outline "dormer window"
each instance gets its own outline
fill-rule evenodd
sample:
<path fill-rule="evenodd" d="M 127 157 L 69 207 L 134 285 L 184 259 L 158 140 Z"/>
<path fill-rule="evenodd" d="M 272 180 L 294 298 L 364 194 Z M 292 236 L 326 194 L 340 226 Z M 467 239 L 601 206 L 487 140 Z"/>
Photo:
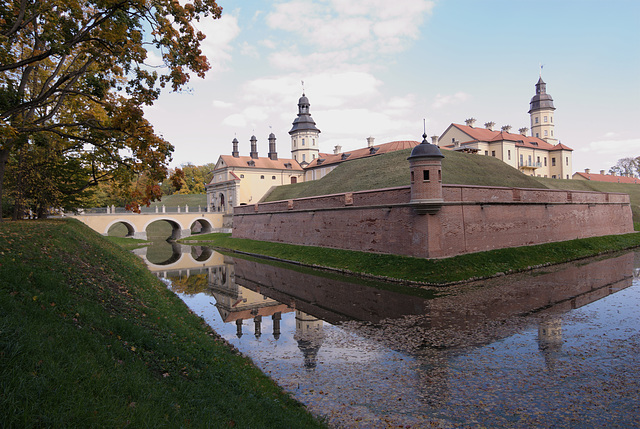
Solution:
<path fill-rule="evenodd" d="M 251 167 L 255 166 L 255 161 L 253 160 L 251 160 L 247 162 L 248 166 L 253 166 Z"/>

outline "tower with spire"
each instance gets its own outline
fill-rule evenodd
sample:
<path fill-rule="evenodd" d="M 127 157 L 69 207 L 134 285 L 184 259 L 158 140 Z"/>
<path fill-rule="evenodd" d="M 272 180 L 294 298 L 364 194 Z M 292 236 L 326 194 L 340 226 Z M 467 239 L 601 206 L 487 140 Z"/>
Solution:
<path fill-rule="evenodd" d="M 532 137 L 536 137 L 541 139 L 552 145 L 556 145 L 558 141 L 554 135 L 554 113 L 555 109 L 552 98 L 546 91 L 546 84 L 543 80 L 540 73 L 539 79 L 536 85 L 536 93 L 532 98 L 530 102 L 530 108 L 529 112 L 531 121 L 531 133 Z"/>
<path fill-rule="evenodd" d="M 289 132 L 291 139 L 291 151 L 293 159 L 297 161 L 303 168 L 317 158 L 319 153 L 319 136 L 320 132 L 310 114 L 310 103 L 303 90 L 302 98 L 301 96 L 298 103 L 298 113 Z"/>

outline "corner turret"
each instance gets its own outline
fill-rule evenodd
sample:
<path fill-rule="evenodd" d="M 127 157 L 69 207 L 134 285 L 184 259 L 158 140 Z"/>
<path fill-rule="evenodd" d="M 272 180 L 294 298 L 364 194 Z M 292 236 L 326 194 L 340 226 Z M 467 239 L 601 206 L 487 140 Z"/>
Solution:
<path fill-rule="evenodd" d="M 443 201 L 442 186 L 442 175 L 441 162 L 444 157 L 437 146 L 429 143 L 425 131 L 422 143 L 414 147 L 409 158 L 411 179 L 411 197 L 410 204 L 418 214 L 422 215 L 427 214 L 434 214 L 438 212 L 442 206 Z"/>

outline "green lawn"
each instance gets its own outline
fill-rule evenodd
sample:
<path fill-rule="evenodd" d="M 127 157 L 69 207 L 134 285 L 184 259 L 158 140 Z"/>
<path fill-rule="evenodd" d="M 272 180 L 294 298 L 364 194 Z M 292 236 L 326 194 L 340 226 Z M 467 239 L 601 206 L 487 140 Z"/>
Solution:
<path fill-rule="evenodd" d="M 70 427 L 109 427 L 296 428 L 324 427 L 300 405 L 286 394 L 246 358 L 239 355 L 198 317 L 190 312 L 184 303 L 145 267 L 139 258 L 105 239 L 75 220 L 0 222 L 0 428 Z"/>
<path fill-rule="evenodd" d="M 208 234 L 180 240 L 186 242 L 206 242 L 215 247 L 302 263 L 311 266 L 318 266 L 355 273 L 362 273 L 378 277 L 435 285 L 441 285 L 473 279 L 490 277 L 497 274 L 522 271 L 538 266 L 560 263 L 596 255 L 640 246 L 640 233 L 582 239 L 539 245 L 495 250 L 462 255 L 441 259 L 427 259 L 306 246 L 232 238 L 230 234 Z"/>

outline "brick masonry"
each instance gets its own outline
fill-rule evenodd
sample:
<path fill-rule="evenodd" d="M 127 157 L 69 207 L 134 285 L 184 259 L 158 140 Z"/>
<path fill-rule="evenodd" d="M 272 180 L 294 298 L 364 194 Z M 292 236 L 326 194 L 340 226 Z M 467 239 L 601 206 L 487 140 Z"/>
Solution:
<path fill-rule="evenodd" d="M 233 220 L 233 237 L 305 245 L 432 258 L 496 249 L 607 235 L 621 234 L 634 232 L 628 194 L 476 186 L 442 185 L 443 207 L 435 214 L 419 214 L 409 205 L 411 190 L 410 186 L 339 194 L 235 207 Z"/>

